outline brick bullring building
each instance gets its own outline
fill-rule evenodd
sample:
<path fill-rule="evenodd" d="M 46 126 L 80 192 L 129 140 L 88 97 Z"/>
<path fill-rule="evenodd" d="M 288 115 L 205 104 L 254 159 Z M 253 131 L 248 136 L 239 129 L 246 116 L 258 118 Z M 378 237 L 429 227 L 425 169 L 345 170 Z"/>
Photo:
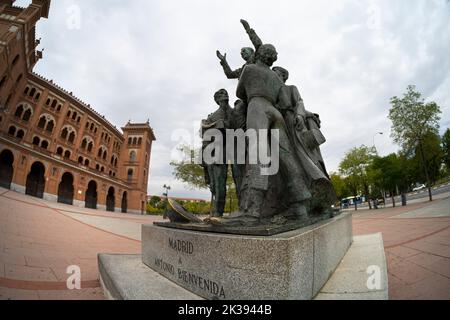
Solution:
<path fill-rule="evenodd" d="M 36 49 L 40 42 L 35 37 L 35 24 L 42 18 L 48 18 L 50 4 L 50 0 L 34 0 L 26 9 L 12 5 L 15 0 L 0 0 L 0 186 L 33 196 L 72 205 L 118 212 L 144 213 L 145 207 L 151 150 L 155 136 L 149 123 L 127 123 L 120 131 L 92 108 L 50 81 L 34 73 L 33 69 L 38 60 L 42 58 L 42 52 Z"/>

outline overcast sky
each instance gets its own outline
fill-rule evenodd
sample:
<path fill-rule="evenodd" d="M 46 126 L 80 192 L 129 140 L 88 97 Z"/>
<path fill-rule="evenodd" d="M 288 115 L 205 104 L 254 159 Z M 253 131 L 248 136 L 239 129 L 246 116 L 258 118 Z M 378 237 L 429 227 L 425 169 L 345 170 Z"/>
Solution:
<path fill-rule="evenodd" d="M 415 84 L 426 99 L 436 101 L 442 108 L 441 133 L 450 125 L 450 2 L 445 0 L 421 0 L 369 1 L 354 0 L 268 1 L 214 0 L 192 1 L 104 0 L 100 1 L 78 0 L 52 0 L 49 19 L 38 24 L 38 37 L 42 37 L 41 48 L 45 48 L 44 59 L 36 66 L 36 72 L 54 81 L 92 106 L 119 128 L 128 121 L 143 122 L 149 119 L 157 138 L 152 150 L 149 194 L 162 194 L 162 184 L 172 185 L 171 195 L 209 198 L 209 192 L 193 190 L 174 180 L 169 163 L 177 141 L 171 141 L 175 130 L 186 130 L 193 136 L 197 131 L 198 122 L 217 108 L 212 97 L 217 89 L 226 88 L 234 99 L 237 81 L 226 79 L 215 55 L 216 48 L 226 52 L 231 66 L 241 67 L 240 48 L 251 44 L 239 21 L 242 17 L 250 22 L 264 42 L 274 44 L 279 52 L 278 64 L 291 71 L 290 83 L 298 86 L 308 109 L 320 114 L 324 133 L 328 140 L 322 150 L 329 171 L 336 171 L 345 151 L 364 144 L 372 147 L 374 134 L 380 131 L 385 134 L 376 136 L 375 145 L 382 156 L 398 150 L 390 138 L 389 99 L 395 95 L 402 95 L 409 84 Z M 18 1 L 16 5 L 26 5 L 29 1 Z"/>

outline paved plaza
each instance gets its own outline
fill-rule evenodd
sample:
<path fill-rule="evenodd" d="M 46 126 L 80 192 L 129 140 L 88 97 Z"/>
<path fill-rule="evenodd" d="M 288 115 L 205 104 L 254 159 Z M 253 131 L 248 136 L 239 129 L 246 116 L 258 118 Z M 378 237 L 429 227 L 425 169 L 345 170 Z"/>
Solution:
<path fill-rule="evenodd" d="M 106 212 L 58 204 L 30 197 L 0 188 L 0 299 L 104 299 L 98 278 L 97 261 L 97 253 L 124 253 L 137 254 L 141 252 L 140 233 L 141 224 L 156 222 L 159 217 L 143 216 Z M 390 299 L 450 299 L 450 197 L 442 197 L 431 203 L 424 202 L 411 204 L 407 207 L 388 208 L 375 211 L 364 210 L 356 212 L 353 219 L 354 235 L 360 235 L 382 232 L 388 266 Z M 67 267 L 72 265 L 80 266 L 81 272 L 81 290 L 68 290 L 66 284 L 68 276 Z"/>

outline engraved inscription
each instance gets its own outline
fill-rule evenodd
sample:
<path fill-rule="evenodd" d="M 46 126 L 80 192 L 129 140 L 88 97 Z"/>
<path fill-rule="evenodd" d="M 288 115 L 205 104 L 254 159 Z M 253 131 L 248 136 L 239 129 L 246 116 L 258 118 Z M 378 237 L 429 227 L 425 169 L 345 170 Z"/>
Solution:
<path fill-rule="evenodd" d="M 226 299 L 224 288 L 215 282 L 197 275 L 193 274 L 181 269 L 178 269 L 178 279 L 181 280 L 185 283 L 198 288 L 201 290 L 208 292 L 216 297 Z"/>
<path fill-rule="evenodd" d="M 172 249 L 181 253 L 192 255 L 194 251 L 194 247 L 193 245 L 190 241 L 178 240 L 171 238 L 169 238 L 169 247 Z"/>
<path fill-rule="evenodd" d="M 171 264 L 166 262 L 161 259 L 155 258 L 155 266 L 161 270 L 169 273 L 173 275 L 175 275 L 175 267 Z"/>

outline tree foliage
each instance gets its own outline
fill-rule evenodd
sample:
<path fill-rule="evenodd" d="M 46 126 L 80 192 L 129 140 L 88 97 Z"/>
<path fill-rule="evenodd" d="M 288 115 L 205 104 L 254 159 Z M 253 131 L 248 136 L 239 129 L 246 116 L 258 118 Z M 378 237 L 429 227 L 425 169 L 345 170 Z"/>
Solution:
<path fill-rule="evenodd" d="M 432 132 L 427 132 L 422 139 L 422 145 L 424 153 L 425 163 L 431 183 L 433 184 L 440 178 L 441 174 L 441 169 L 444 156 L 443 151 L 441 147 L 441 141 L 440 136 Z M 420 154 L 420 146 L 416 146 L 415 155 L 412 159 L 415 173 L 416 182 L 426 182 L 426 178 L 422 164 L 422 160 Z"/>
<path fill-rule="evenodd" d="M 339 166 L 339 170 L 342 175 L 346 178 L 347 185 L 352 193 L 356 196 L 359 192 L 364 192 L 367 196 L 369 192 L 369 185 L 368 168 L 371 164 L 372 160 L 376 153 L 374 149 L 363 145 L 358 148 L 354 148 L 349 151 L 341 162 Z"/>
<path fill-rule="evenodd" d="M 336 192 L 337 198 L 340 200 L 353 195 L 348 186 L 346 179 L 337 173 L 331 173 L 330 178 L 334 188 Z"/>
<path fill-rule="evenodd" d="M 441 111 L 439 106 L 434 102 L 425 103 L 420 92 L 416 91 L 416 86 L 411 85 L 407 87 L 407 91 L 402 98 L 393 97 L 390 102 L 392 106 L 389 113 L 389 118 L 392 122 L 392 129 L 391 136 L 395 143 L 399 144 L 404 151 L 408 153 L 414 149 L 419 141 L 422 139 L 427 132 L 438 134 L 439 128 L 440 115 Z"/>
<path fill-rule="evenodd" d="M 442 146 L 443 156 L 443 160 L 446 166 L 447 172 L 450 173 L 450 128 L 448 128 L 444 134 L 442 138 Z"/>
<path fill-rule="evenodd" d="M 208 187 L 206 184 L 204 177 L 204 171 L 203 167 L 199 164 L 195 163 L 194 159 L 199 155 L 200 150 L 195 150 L 187 146 L 183 146 L 179 149 L 184 155 L 185 160 L 179 161 L 173 161 L 169 164 L 173 167 L 173 173 L 176 179 L 181 181 L 185 183 L 192 189 L 207 189 Z"/>

